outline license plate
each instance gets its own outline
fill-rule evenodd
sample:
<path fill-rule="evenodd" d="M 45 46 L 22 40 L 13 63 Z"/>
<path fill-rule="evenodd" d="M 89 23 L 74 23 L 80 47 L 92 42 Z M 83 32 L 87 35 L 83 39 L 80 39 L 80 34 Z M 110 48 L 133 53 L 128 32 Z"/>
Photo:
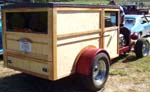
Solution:
<path fill-rule="evenodd" d="M 20 50 L 23 52 L 27 53 L 32 51 L 32 47 L 31 42 L 27 41 L 29 40 L 24 39 L 22 40 L 20 40 Z"/>

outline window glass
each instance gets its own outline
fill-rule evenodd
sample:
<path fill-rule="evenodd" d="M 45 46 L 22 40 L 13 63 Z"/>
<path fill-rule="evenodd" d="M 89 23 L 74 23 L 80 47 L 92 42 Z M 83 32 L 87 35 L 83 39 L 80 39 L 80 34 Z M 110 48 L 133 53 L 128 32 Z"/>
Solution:
<path fill-rule="evenodd" d="M 16 32 L 20 32 L 35 33 L 42 33 L 46 34 L 47 32 L 47 12 L 14 12 L 12 13 L 6 13 L 6 23 L 7 31 Z"/>
<path fill-rule="evenodd" d="M 149 22 L 150 20 L 150 15 L 147 15 L 146 17 Z"/>
<path fill-rule="evenodd" d="M 125 24 L 130 24 L 134 25 L 136 20 L 134 19 L 136 18 L 125 18 Z"/>
<path fill-rule="evenodd" d="M 142 16 L 142 23 L 140 24 L 144 24 L 148 22 L 148 20 L 149 22 L 148 17 L 144 16 L 143 18 Z"/>
<path fill-rule="evenodd" d="M 107 27 L 118 26 L 118 12 L 111 11 L 107 11 L 106 13 L 105 11 L 105 27 Z"/>
<path fill-rule="evenodd" d="M 126 17 L 124 21 L 124 26 L 130 29 L 135 25 L 136 19 L 134 18 L 130 18 Z"/>

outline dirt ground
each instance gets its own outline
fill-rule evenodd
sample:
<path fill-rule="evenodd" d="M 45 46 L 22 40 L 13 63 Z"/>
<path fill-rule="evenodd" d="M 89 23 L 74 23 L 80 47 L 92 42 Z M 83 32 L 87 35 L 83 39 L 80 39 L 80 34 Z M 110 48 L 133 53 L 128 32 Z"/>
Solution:
<path fill-rule="evenodd" d="M 4 62 L 0 61 L 0 92 L 89 92 L 88 90 L 84 88 L 80 81 L 75 81 L 74 77 L 69 77 L 56 81 L 49 81 L 35 77 L 21 73 L 17 71 L 11 70 L 13 69 L 8 69 L 3 67 L 3 63 Z M 104 89 L 103 92 L 150 92 L 150 69 L 149 71 L 147 67 L 145 71 L 144 69 L 144 73 L 141 69 L 143 68 L 130 67 L 136 63 L 128 62 L 123 63 L 124 61 L 125 60 L 129 61 L 127 59 L 122 59 L 120 60 L 119 60 L 111 66 L 110 75 L 107 81 Z M 134 60 L 134 61 L 138 62 L 143 60 L 149 64 L 149 66 L 150 68 L 150 61 L 148 60 L 149 56 L 148 58 L 142 59 L 138 61 Z M 119 73 L 118 71 L 119 69 Z"/>

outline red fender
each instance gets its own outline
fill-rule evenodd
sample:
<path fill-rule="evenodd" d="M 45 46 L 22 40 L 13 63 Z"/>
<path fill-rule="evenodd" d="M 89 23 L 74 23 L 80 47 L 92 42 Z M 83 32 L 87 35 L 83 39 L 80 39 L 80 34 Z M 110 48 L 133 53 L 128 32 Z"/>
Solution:
<path fill-rule="evenodd" d="M 76 73 L 85 75 L 89 75 L 91 70 L 92 63 L 95 56 L 99 53 L 103 52 L 107 54 L 109 58 L 110 59 L 109 55 L 106 50 L 102 49 L 92 48 L 86 48 L 81 54 L 77 62 L 76 67 Z"/>

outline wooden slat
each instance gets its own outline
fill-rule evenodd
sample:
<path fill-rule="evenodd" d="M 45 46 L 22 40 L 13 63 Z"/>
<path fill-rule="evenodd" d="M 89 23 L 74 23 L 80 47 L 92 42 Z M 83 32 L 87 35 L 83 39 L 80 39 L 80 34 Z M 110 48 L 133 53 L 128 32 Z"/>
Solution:
<path fill-rule="evenodd" d="M 37 62 L 34 60 L 30 61 L 32 60 L 23 59 L 20 57 L 21 58 L 17 58 L 10 56 L 8 56 L 7 59 L 9 60 L 8 63 L 9 66 L 17 67 L 17 68 L 25 70 L 39 74 L 48 76 L 49 74 L 49 72 L 48 67 L 50 67 L 49 69 L 51 70 L 51 68 L 52 62 L 50 66 L 48 66 L 48 63 L 49 62 L 45 62 L 43 63 Z M 43 71 L 43 68 L 47 69 L 47 71 Z"/>
<path fill-rule="evenodd" d="M 4 9 L 4 12 L 39 12 L 48 11 L 48 8 L 34 8 L 36 9 L 32 8 L 19 8 L 21 9 L 18 8 L 16 9 Z"/>
<path fill-rule="evenodd" d="M 7 66 L 6 59 L 7 54 L 6 53 L 5 51 L 7 46 L 6 41 L 6 14 L 3 10 L 2 12 L 2 24 L 3 22 L 2 29 L 3 27 L 2 33 L 2 37 L 3 51 L 3 56 L 4 62 L 4 66 Z"/>
<path fill-rule="evenodd" d="M 54 10 L 50 9 L 48 11 L 48 37 L 49 35 L 48 40 L 48 52 L 49 50 L 48 55 L 48 61 L 50 62 L 51 60 L 55 60 L 53 58 L 53 48 L 54 50 L 53 43 L 54 45 L 53 40 L 53 11 Z M 49 69 L 49 75 L 50 73 L 49 78 L 51 80 L 53 80 L 53 73 L 54 75 L 53 70 L 54 72 L 53 66 L 49 63 L 48 62 L 48 66 L 52 66 L 51 67 L 51 69 Z M 51 61 L 53 62 L 55 61 Z M 54 63 L 52 63 L 52 64 L 53 64 Z M 50 68 L 50 67 L 49 67 L 49 68 Z"/>
<path fill-rule="evenodd" d="M 119 27 L 118 26 L 114 26 L 112 27 L 107 27 L 106 26 L 105 31 L 111 31 L 115 29 L 119 29 Z"/>
<path fill-rule="evenodd" d="M 57 42 L 57 46 L 70 45 L 70 44 L 81 43 L 87 41 L 96 40 L 97 39 L 98 40 L 100 38 L 99 33 L 94 34 L 82 35 L 81 36 L 73 37 L 72 37 L 64 39 L 59 39 Z M 90 43 L 89 42 L 89 44 L 90 44 Z"/>
<path fill-rule="evenodd" d="M 99 30 L 99 49 L 102 45 L 101 38 L 102 30 Z M 102 13 L 101 15 L 102 11 L 102 9 L 99 13 L 99 29 L 101 29 L 101 22 L 102 18 L 101 20 Z"/>
<path fill-rule="evenodd" d="M 101 41 L 100 48 L 104 48 L 104 33 L 103 35 L 104 31 L 105 26 L 104 28 L 105 24 L 105 23 L 104 19 L 105 15 L 104 9 L 102 9 L 101 16 L 100 20 L 101 19 L 100 25 L 101 23 L 101 29 L 102 29 L 100 41 Z"/>
<path fill-rule="evenodd" d="M 48 50 L 48 44 L 41 44 L 35 43 L 31 43 L 32 47 L 32 49 L 30 53 L 32 53 L 44 55 L 48 55 L 49 51 Z M 11 40 L 7 40 L 7 49 L 18 51 L 20 51 L 20 42 L 18 41 Z"/>
<path fill-rule="evenodd" d="M 60 35 L 56 36 L 58 37 L 58 40 L 68 38 L 76 37 L 86 35 L 98 33 L 101 31 L 99 30 L 96 30 L 92 31 L 88 31 L 75 33 L 72 33 Z"/>
<path fill-rule="evenodd" d="M 66 7 L 61 8 L 63 7 L 60 8 L 58 7 L 54 9 L 58 10 L 56 11 L 101 11 L 101 9 L 99 8 L 74 8 L 68 7 L 70 8 Z"/>
<path fill-rule="evenodd" d="M 13 69 L 26 73 L 31 75 L 36 76 L 41 78 L 48 79 L 48 76 L 39 74 L 37 73 L 26 70 L 22 69 L 12 66 L 8 65 L 7 67 Z"/>
<path fill-rule="evenodd" d="M 48 14 L 48 24 L 47 22 L 48 26 L 48 52 L 49 50 L 48 55 L 48 61 L 51 61 L 52 59 L 52 51 L 53 47 L 52 46 L 53 42 L 52 44 L 53 36 L 53 13 L 52 9 L 49 9 Z"/>
<path fill-rule="evenodd" d="M 120 28 L 120 12 L 118 10 L 118 17 L 119 15 L 118 22 L 118 38 L 117 36 L 118 40 L 117 38 L 118 44 L 117 49 L 118 47 L 117 53 L 119 54 L 120 45 L 119 47 L 120 43 L 119 45 L 120 38 L 119 40 Z"/>
<path fill-rule="evenodd" d="M 104 9 L 104 11 L 120 11 L 118 6 L 118 9 Z"/>
<path fill-rule="evenodd" d="M 48 35 L 46 34 L 36 34 L 26 33 L 12 32 L 6 32 L 6 38 L 8 39 L 17 40 L 18 41 L 22 38 L 27 38 L 34 42 L 39 43 L 48 43 Z"/>
<path fill-rule="evenodd" d="M 57 78 L 57 31 L 56 33 L 57 29 L 57 24 L 56 26 L 57 22 L 57 11 L 54 7 L 53 12 L 53 80 L 56 80 Z"/>
<path fill-rule="evenodd" d="M 14 56 L 14 57 L 21 57 L 25 59 L 26 58 L 30 60 L 35 60 L 36 58 L 37 62 L 48 62 L 48 56 L 47 55 L 40 55 L 41 54 L 27 53 L 26 55 L 25 53 L 19 52 L 18 51 L 14 51 L 14 50 L 8 50 L 7 48 L 6 53 L 7 53 L 7 55 Z M 37 59 L 38 59 L 38 60 Z M 52 60 L 52 59 L 51 59 Z M 51 62 L 52 62 L 52 61 Z"/>

